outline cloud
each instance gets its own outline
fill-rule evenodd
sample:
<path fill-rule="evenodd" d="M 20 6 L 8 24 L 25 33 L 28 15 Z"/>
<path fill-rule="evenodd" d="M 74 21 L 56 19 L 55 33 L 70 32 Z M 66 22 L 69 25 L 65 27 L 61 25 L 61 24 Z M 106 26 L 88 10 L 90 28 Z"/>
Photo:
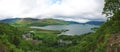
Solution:
<path fill-rule="evenodd" d="M 1 15 L 0 19 L 8 18 L 9 17 L 18 17 L 23 18 L 27 17 L 38 18 L 55 18 L 64 20 L 68 20 L 80 22 L 86 22 L 92 20 L 103 20 L 107 19 L 105 18 L 101 15 L 104 2 L 103 0 L 0 0 L 0 17 Z M 4 15 L 4 18 L 3 17 Z"/>

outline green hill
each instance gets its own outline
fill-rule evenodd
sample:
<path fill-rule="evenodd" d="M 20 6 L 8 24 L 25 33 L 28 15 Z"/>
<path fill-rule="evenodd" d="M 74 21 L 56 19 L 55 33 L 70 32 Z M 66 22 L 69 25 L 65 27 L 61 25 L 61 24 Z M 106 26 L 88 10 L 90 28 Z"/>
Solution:
<path fill-rule="evenodd" d="M 4 23 L 8 23 L 13 25 L 14 26 L 40 26 L 53 25 L 63 25 L 70 24 L 70 23 L 62 20 L 52 19 L 50 18 L 46 19 L 42 19 L 28 18 L 14 18 L 12 19 L 7 19 L 0 21 L 0 22 Z"/>
<path fill-rule="evenodd" d="M 26 52 L 30 51 L 28 52 L 40 51 L 41 48 L 46 49 L 44 47 L 49 45 L 49 46 L 53 44 L 57 40 L 56 37 L 57 39 L 57 34 L 61 33 L 59 32 L 61 31 L 53 31 L 49 30 L 35 29 L 25 28 L 27 27 L 23 28 L 25 27 L 18 27 L 20 28 L 11 26 L 8 24 L 0 23 L 0 52 Z M 40 46 L 42 42 L 44 43 L 43 46 Z"/>
<path fill-rule="evenodd" d="M 16 49 L 17 50 L 16 46 L 19 44 L 21 37 L 20 35 L 22 34 L 21 31 L 20 31 L 16 28 L 11 26 L 8 24 L 6 24 L 0 23 L 0 52 L 8 52 L 13 51 L 10 49 Z"/>
<path fill-rule="evenodd" d="M 101 21 L 90 21 L 85 23 L 81 23 L 72 21 L 67 21 L 55 19 L 48 18 L 46 19 L 42 19 L 28 18 L 11 18 L 9 19 L 0 20 L 1 23 L 6 23 L 10 24 L 14 26 L 41 26 L 54 25 L 62 25 L 75 24 L 86 24 L 95 25 L 99 25 L 105 22 Z"/>

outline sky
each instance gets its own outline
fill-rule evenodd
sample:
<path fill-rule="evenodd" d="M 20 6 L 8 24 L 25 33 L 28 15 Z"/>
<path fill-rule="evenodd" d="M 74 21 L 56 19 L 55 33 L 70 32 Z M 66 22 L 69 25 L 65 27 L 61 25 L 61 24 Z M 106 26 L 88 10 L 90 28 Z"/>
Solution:
<path fill-rule="evenodd" d="M 0 19 L 3 20 L 1 19 L 12 18 L 27 18 L 25 17 L 37 18 L 42 19 L 47 18 L 51 18 L 64 20 L 69 21 L 74 21 L 78 22 L 83 23 L 90 21 L 105 21 L 106 19 L 107 18 L 102 15 L 102 10 L 104 6 L 104 0 L 0 0 Z"/>

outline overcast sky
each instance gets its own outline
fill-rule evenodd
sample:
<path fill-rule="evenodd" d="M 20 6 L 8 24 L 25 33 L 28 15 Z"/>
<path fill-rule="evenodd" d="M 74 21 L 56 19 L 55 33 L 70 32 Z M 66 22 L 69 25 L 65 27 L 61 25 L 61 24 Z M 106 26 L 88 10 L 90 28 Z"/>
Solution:
<path fill-rule="evenodd" d="M 101 13 L 102 13 L 102 9 L 104 6 L 104 0 L 0 0 L 0 19 L 13 18 L 17 18 L 15 17 L 22 18 L 28 17 L 35 18 L 52 18 L 65 20 L 70 21 L 84 22 L 82 23 L 93 20 L 98 20 L 102 21 L 100 20 L 104 21 L 105 20 L 105 16 L 104 18 Z"/>

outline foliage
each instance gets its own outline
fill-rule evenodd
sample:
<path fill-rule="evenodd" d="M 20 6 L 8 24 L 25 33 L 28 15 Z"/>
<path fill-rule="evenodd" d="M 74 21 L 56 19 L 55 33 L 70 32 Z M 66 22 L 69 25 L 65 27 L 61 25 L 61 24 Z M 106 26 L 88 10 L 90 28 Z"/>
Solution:
<path fill-rule="evenodd" d="M 120 0 L 105 0 L 105 5 L 103 10 L 105 10 L 102 12 L 108 16 L 111 15 L 115 15 L 113 14 L 115 13 L 119 10 L 120 6 Z"/>

